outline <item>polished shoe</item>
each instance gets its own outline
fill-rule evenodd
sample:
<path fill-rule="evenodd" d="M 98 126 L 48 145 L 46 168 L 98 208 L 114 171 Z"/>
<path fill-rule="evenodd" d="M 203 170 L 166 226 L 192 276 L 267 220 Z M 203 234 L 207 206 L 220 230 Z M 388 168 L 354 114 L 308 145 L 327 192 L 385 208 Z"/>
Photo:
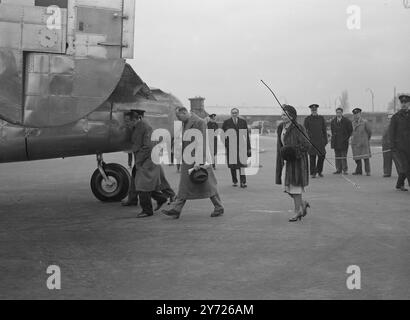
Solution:
<path fill-rule="evenodd" d="M 156 208 L 155 207 L 154 211 L 159 211 L 167 202 L 167 200 L 163 200 L 165 201 L 158 202 Z"/>
<path fill-rule="evenodd" d="M 233 183 L 232 187 L 233 186 L 234 187 L 238 187 L 238 183 Z"/>
<path fill-rule="evenodd" d="M 353 176 L 364 175 L 361 173 L 353 172 L 355 173 L 352 173 Z"/>
<path fill-rule="evenodd" d="M 371 173 L 366 173 L 366 176 L 370 177 L 371 175 Z"/>
<path fill-rule="evenodd" d="M 315 174 L 313 175 L 311 175 L 312 180 L 313 179 L 316 179 L 317 175 Z"/>
<path fill-rule="evenodd" d="M 339 171 L 338 171 L 337 171 L 332 174 L 337 175 L 339 175 L 343 173 Z"/>
<path fill-rule="evenodd" d="M 246 183 L 242 183 L 241 186 L 242 190 L 243 189 L 247 188 L 247 184 Z"/>
<path fill-rule="evenodd" d="M 162 213 L 163 214 L 169 217 L 171 217 L 175 219 L 179 219 L 181 214 L 182 213 L 175 211 L 177 210 L 172 209 L 170 210 L 163 210 Z"/>
<path fill-rule="evenodd" d="M 345 172 L 344 170 L 343 175 L 349 175 L 349 174 L 346 170 Z"/>
<path fill-rule="evenodd" d="M 153 213 L 142 212 L 136 216 L 138 217 L 136 218 L 145 218 L 152 217 L 153 215 Z"/>
<path fill-rule="evenodd" d="M 383 178 L 391 178 L 391 175 L 389 175 L 385 174 L 384 176 L 383 174 Z"/>
<path fill-rule="evenodd" d="M 214 211 L 211 215 L 212 219 L 213 218 L 219 217 L 224 215 L 224 210 L 220 210 L 218 211 Z"/>
<path fill-rule="evenodd" d="M 312 208 L 311 207 L 309 202 L 305 201 L 304 200 L 303 207 L 303 212 L 302 217 L 306 217 L 308 213 L 308 209 Z"/>
<path fill-rule="evenodd" d="M 317 175 L 321 178 L 323 178 L 325 176 L 321 173 L 320 173 Z"/>
<path fill-rule="evenodd" d="M 403 186 L 404 187 L 396 187 L 397 190 L 404 192 L 408 192 L 409 190 Z"/>

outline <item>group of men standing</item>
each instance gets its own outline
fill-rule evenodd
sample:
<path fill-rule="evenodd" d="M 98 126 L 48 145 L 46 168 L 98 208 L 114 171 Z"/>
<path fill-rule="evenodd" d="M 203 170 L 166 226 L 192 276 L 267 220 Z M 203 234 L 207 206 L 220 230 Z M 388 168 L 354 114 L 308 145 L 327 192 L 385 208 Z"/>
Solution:
<path fill-rule="evenodd" d="M 335 150 L 336 170 L 333 174 L 348 174 L 348 151 L 351 140 L 352 154 L 356 164 L 356 169 L 352 175 L 371 175 L 371 171 L 370 158 L 372 157 L 370 141 L 372 136 L 372 130 L 369 122 L 362 117 L 362 109 L 356 108 L 352 111 L 353 115 L 353 122 L 344 116 L 344 109 L 339 107 L 336 111 L 336 117 L 332 120 L 330 125 L 331 133 L 331 148 Z M 395 163 L 399 176 L 396 188 L 402 191 L 408 191 L 405 187 L 405 182 L 406 178 L 410 182 L 410 96 L 406 95 L 402 95 L 398 98 L 401 104 L 401 110 L 395 114 L 388 116 L 391 120 L 386 129 L 383 138 L 384 176 L 391 177 L 392 166 L 392 162 Z M 311 147 L 309 151 L 310 159 L 310 171 L 312 178 L 323 177 L 323 165 L 326 158 L 326 146 L 328 143 L 327 125 L 324 117 L 318 114 L 319 105 L 315 104 L 309 107 L 311 110 L 311 115 L 306 118 L 304 125 L 311 141 Z"/>
<path fill-rule="evenodd" d="M 344 116 L 344 111 L 341 107 L 336 110 L 336 117 L 332 120 L 330 125 L 331 131 L 331 148 L 335 150 L 336 170 L 333 174 L 348 174 L 348 151 L 351 139 L 353 158 L 356 162 L 357 167 L 353 175 L 363 175 L 362 159 L 364 162 L 366 175 L 370 176 L 371 173 L 370 162 L 371 153 L 370 148 L 370 141 L 372 133 L 369 123 L 362 117 L 362 111 L 359 107 L 353 110 L 353 122 Z M 304 126 L 308 134 L 311 141 L 311 146 L 309 150 L 310 162 L 310 172 L 312 178 L 323 177 L 323 172 L 324 162 L 326 158 L 326 147 L 329 141 L 326 121 L 324 117 L 318 114 L 319 105 L 314 104 L 309 107 L 312 114 L 305 119 Z"/>

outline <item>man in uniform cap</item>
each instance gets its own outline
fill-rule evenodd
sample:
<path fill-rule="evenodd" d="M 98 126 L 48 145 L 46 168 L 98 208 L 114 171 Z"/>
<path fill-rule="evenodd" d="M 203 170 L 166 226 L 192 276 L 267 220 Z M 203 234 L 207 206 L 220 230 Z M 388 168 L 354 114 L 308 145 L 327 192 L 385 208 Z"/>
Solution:
<path fill-rule="evenodd" d="M 310 164 L 310 173 L 313 179 L 317 177 L 315 176 L 323 177 L 323 171 L 324 163 L 326 155 L 326 146 L 328 143 L 327 129 L 326 122 L 324 117 L 319 115 L 318 112 L 319 105 L 315 104 L 308 107 L 311 109 L 311 115 L 306 118 L 304 122 L 304 126 L 307 132 L 312 143 L 309 150 Z"/>
<path fill-rule="evenodd" d="M 408 191 L 405 187 L 405 177 L 410 181 L 410 95 L 401 95 L 399 98 L 402 108 L 392 118 L 390 128 L 390 136 L 393 156 L 398 166 L 399 178 L 396 188 L 402 191 Z"/>
<path fill-rule="evenodd" d="M 145 111 L 140 109 L 135 109 L 126 113 L 127 124 L 132 130 L 131 136 L 132 150 L 135 161 L 135 166 L 133 170 L 133 178 L 131 190 L 136 194 L 139 195 L 142 212 L 138 214 L 138 218 L 145 218 L 153 215 L 152 198 L 157 201 L 157 211 L 167 202 L 167 197 L 160 192 L 169 186 L 161 167 L 152 161 L 151 156 L 153 145 L 151 139 L 153 129 L 144 118 Z M 136 201 L 129 196 L 129 202 Z"/>
<path fill-rule="evenodd" d="M 348 174 L 348 169 L 347 156 L 349 145 L 349 140 L 352 134 L 353 129 L 351 121 L 347 118 L 343 116 L 344 111 L 341 107 L 336 110 L 336 118 L 333 119 L 331 123 L 331 130 L 332 134 L 331 147 L 335 150 L 336 162 L 337 171 L 333 174 Z"/>

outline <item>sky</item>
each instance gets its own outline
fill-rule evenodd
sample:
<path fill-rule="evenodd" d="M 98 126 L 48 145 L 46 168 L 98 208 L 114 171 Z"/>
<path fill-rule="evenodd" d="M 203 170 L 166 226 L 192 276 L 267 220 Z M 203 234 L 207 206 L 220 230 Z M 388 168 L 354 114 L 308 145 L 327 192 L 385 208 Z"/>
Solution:
<path fill-rule="evenodd" d="M 402 0 L 210 0 L 136 0 L 135 58 L 129 61 L 136 71 L 149 86 L 160 88 L 175 95 L 188 107 L 190 97 L 201 96 L 206 98 L 206 106 L 273 107 L 278 108 L 271 95 L 260 83 L 261 78 L 270 85 L 282 102 L 293 105 L 302 113 L 308 113 L 308 105 L 315 103 L 320 104 L 322 113 L 333 113 L 342 90 L 348 90 L 351 107 L 360 107 L 367 111 L 373 110 L 370 89 L 375 93 L 375 111 L 385 111 L 388 103 L 393 99 L 394 87 L 400 92 L 410 92 L 410 8 L 406 8 Z M 352 13 L 346 12 L 351 4 L 360 7 L 360 29 L 349 29 L 347 23 L 352 21 Z"/>

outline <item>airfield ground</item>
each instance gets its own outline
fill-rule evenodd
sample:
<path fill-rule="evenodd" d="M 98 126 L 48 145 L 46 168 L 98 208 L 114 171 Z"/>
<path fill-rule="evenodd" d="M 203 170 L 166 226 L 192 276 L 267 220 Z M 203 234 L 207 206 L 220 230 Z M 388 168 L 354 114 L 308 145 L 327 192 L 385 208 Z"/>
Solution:
<path fill-rule="evenodd" d="M 219 189 L 226 208 L 226 216 L 216 219 L 210 219 L 211 203 L 207 200 L 188 203 L 180 221 L 171 220 L 159 214 L 150 219 L 136 220 L 136 209 L 124 208 L 117 204 L 101 204 L 90 194 L 89 179 L 96 166 L 94 157 L 0 165 L 0 299 L 271 299 L 410 299 L 410 193 L 402 193 L 394 190 L 395 178 L 382 178 L 382 158 L 379 154 L 372 159 L 373 177 L 349 177 L 361 185 L 360 191 L 355 189 L 340 177 L 332 175 L 333 169 L 327 164 L 325 178 L 312 181 L 306 196 L 313 206 L 310 215 L 301 223 L 292 224 L 288 222 L 292 202 L 274 182 L 275 143 L 273 137 L 260 140 L 265 152 L 261 154 L 262 168 L 257 176 L 249 177 L 249 189 L 241 190 L 232 188 L 228 171 L 225 166 L 218 168 Z M 47 290 L 47 268 L 51 265 L 59 265 L 62 273 L 62 291 Z M 362 290 L 349 291 L 346 286 L 347 268 L 353 264 L 361 268 Z M 126 164 L 126 154 L 105 155 L 105 161 Z M 166 167 L 167 176 L 176 188 L 178 180 L 175 167 Z M 349 164 L 351 173 L 354 165 L 352 159 Z"/>

